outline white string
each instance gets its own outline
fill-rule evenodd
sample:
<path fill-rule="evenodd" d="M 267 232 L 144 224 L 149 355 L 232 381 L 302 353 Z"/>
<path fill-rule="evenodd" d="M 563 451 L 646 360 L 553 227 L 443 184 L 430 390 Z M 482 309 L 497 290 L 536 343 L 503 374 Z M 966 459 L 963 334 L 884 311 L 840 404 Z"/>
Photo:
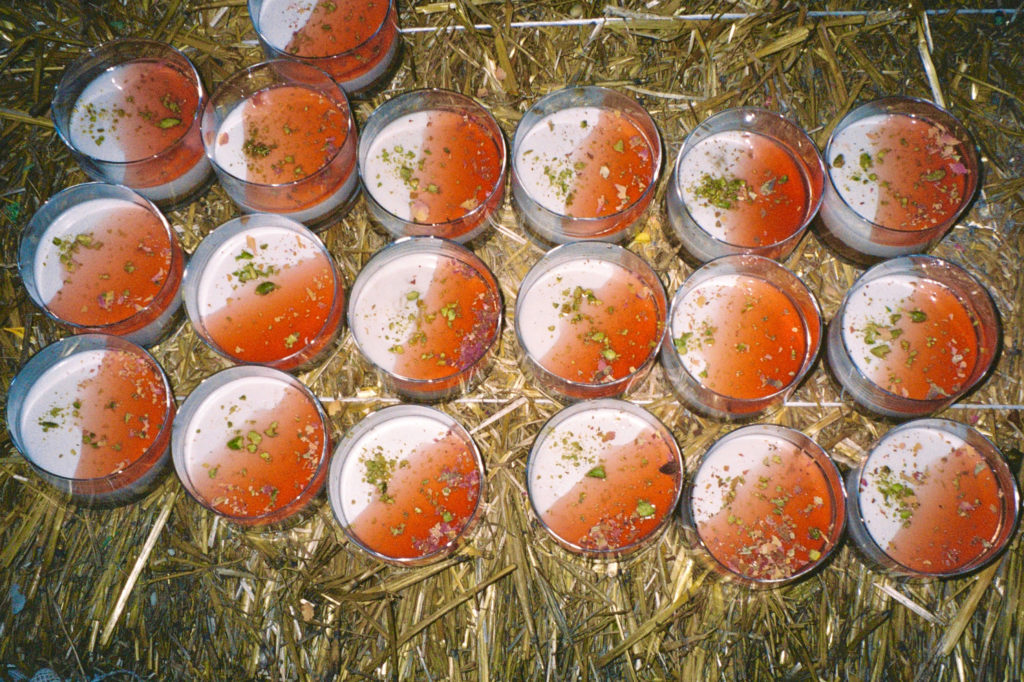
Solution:
<path fill-rule="evenodd" d="M 317 397 L 322 403 L 357 404 L 398 404 L 407 402 L 401 398 L 392 396 L 336 396 L 322 395 Z M 955 403 L 947 409 L 988 411 L 995 410 L 1011 410 L 1024 411 L 1024 404 Z M 491 404 L 503 405 L 516 400 L 517 396 L 477 397 L 468 396 L 450 400 L 452 404 L 474 405 Z M 851 404 L 839 401 L 801 401 L 795 400 L 782 403 L 786 407 L 809 408 L 819 407 L 824 408 L 840 408 Z M 630 398 L 630 402 L 639 405 L 650 405 L 662 402 L 665 399 Z M 540 397 L 529 401 L 536 404 L 547 405 L 561 404 L 549 398 Z M 185 400 L 187 396 L 176 396 L 179 403 Z"/>
<path fill-rule="evenodd" d="M 546 21 L 524 21 L 510 22 L 509 28 L 573 27 L 617 24 L 626 25 L 638 19 L 623 17 L 597 17 Z M 724 13 L 687 14 L 670 16 L 644 15 L 641 20 L 646 22 L 655 21 L 673 22 L 684 21 L 736 21 L 760 16 L 756 13 L 742 12 Z M 924 11 L 926 15 L 933 16 L 960 15 L 990 15 L 1009 14 L 1015 17 L 1022 10 L 1005 8 L 996 8 L 976 9 L 964 8 L 945 10 L 932 9 Z M 820 10 L 806 12 L 806 18 L 834 18 L 881 15 L 891 14 L 893 12 L 873 10 L 842 10 L 830 11 Z M 425 33 L 439 31 L 463 31 L 468 28 L 463 25 L 451 25 L 446 27 L 418 26 L 401 28 L 400 31 L 405 34 Z M 471 27 L 475 30 L 493 30 L 494 26 L 490 24 L 475 24 Z"/>

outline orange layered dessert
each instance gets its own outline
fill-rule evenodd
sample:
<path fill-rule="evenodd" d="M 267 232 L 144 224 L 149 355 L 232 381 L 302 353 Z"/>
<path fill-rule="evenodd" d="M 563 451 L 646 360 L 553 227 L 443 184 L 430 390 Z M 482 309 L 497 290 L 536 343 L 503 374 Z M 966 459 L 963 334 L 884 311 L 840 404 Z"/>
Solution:
<path fill-rule="evenodd" d="M 737 267 L 731 267 L 726 259 L 717 260 L 693 274 L 674 296 L 669 331 L 671 346 L 666 344 L 664 355 L 669 377 L 680 393 L 695 409 L 720 417 L 751 416 L 778 402 L 800 382 L 816 356 L 820 340 L 821 322 L 814 299 L 796 277 L 773 262 L 757 256 L 731 256 Z"/>
<path fill-rule="evenodd" d="M 518 206 L 532 228 L 547 241 L 556 242 L 593 238 L 609 240 L 621 238 L 649 205 L 661 163 L 660 137 L 648 114 L 631 99 L 600 87 L 560 91 L 543 99 L 523 118 L 516 132 L 513 154 L 515 196 Z"/>
<path fill-rule="evenodd" d="M 124 501 L 142 492 L 154 480 L 169 450 L 171 421 L 175 411 L 173 395 L 161 368 L 149 354 L 132 344 L 103 334 L 68 338 L 45 349 L 30 361 L 11 385 L 8 420 L 15 443 L 37 470 L 58 488 L 87 503 L 110 503 Z"/>
<path fill-rule="evenodd" d="M 144 199 L 128 189 L 111 185 L 88 184 L 72 187 L 57 195 L 33 217 L 22 246 L 21 265 L 23 277 L 32 297 L 54 317 L 80 332 L 99 331 L 122 336 L 148 346 L 158 341 L 170 327 L 180 306 L 178 295 L 184 267 L 184 254 L 176 235 L 159 212 Z"/>
<path fill-rule="evenodd" d="M 118 40 L 101 45 L 67 68 L 54 97 L 53 116 L 59 134 L 74 152 L 86 173 L 98 180 L 128 186 L 160 205 L 177 204 L 193 195 L 205 186 L 211 170 L 201 140 L 199 118 L 204 92 L 196 69 L 180 52 L 165 44 L 144 40 Z"/>
<path fill-rule="evenodd" d="M 479 234 L 499 207 L 504 196 L 505 144 L 500 129 L 489 113 L 473 100 L 453 92 L 427 90 L 411 92 L 393 99 L 376 111 L 367 124 L 360 149 L 360 170 L 373 215 L 394 235 L 434 235 L 464 242 Z"/>
<path fill-rule="evenodd" d="M 885 563 L 895 563 L 894 569 L 900 572 L 930 575 L 955 575 L 978 567 L 998 554 L 1012 535 L 1019 508 L 1018 493 L 1012 477 L 998 452 L 976 433 L 965 439 L 963 432 L 968 427 L 941 420 L 921 420 L 890 431 L 872 450 L 859 473 L 855 489 L 859 517 L 874 546 L 868 552 L 882 551 Z"/>
<path fill-rule="evenodd" d="M 572 244 L 555 249 L 533 269 L 521 285 L 516 310 L 516 330 L 528 364 L 542 385 L 570 398 L 608 397 L 622 393 L 644 376 L 657 354 L 664 331 L 666 304 L 664 292 L 652 270 L 639 258 L 611 245 Z M 615 260 L 620 254 L 626 257 L 621 263 Z"/>
<path fill-rule="evenodd" d="M 844 527 L 845 507 L 841 479 L 834 465 L 825 453 L 807 438 L 786 428 L 766 425 L 745 427 L 718 441 L 703 458 L 695 476 L 687 504 L 700 541 L 715 560 L 728 572 L 750 583 L 779 584 L 791 580 L 819 565 L 836 547 Z"/>
<path fill-rule="evenodd" d="M 397 7 L 390 0 L 250 0 L 249 5 L 253 22 L 269 57 L 285 57 L 301 60 L 325 71 L 348 92 L 358 92 L 371 86 L 387 72 L 398 51 Z"/>
<path fill-rule="evenodd" d="M 320 240 L 301 225 L 277 216 L 257 215 L 229 222 L 210 234 L 197 250 L 190 265 L 185 287 L 186 308 L 197 331 L 216 351 L 237 362 L 263 364 L 285 370 L 294 369 L 316 358 L 326 351 L 341 329 L 344 307 L 343 283 L 331 257 Z"/>
<path fill-rule="evenodd" d="M 204 141 L 221 183 L 233 201 L 246 212 L 264 212 L 282 214 L 305 224 L 320 224 L 350 205 L 358 189 L 355 124 L 344 94 L 323 72 L 301 63 L 273 61 L 254 66 L 235 74 L 220 86 L 205 109 L 202 126 Z"/>
<path fill-rule="evenodd" d="M 331 502 L 336 518 L 353 541 L 374 557 L 393 563 L 411 565 L 438 559 L 454 551 L 478 514 L 484 486 L 482 461 L 474 443 L 464 429 L 448 416 L 429 408 L 407 405 L 388 408 L 372 415 L 359 424 L 340 446 L 332 465 L 329 489 Z"/>
<path fill-rule="evenodd" d="M 238 367 L 221 372 L 206 381 L 187 398 L 175 423 L 174 434 L 174 460 L 178 474 L 186 488 L 203 506 L 240 524 L 264 524 L 279 521 L 301 509 L 316 495 L 325 480 L 331 445 L 327 418 L 314 396 L 297 380 L 276 370 L 252 367 Z"/>
<path fill-rule="evenodd" d="M 416 399 L 433 399 L 449 395 L 472 384 L 486 367 L 486 360 L 500 333 L 502 303 L 497 282 L 487 267 L 472 253 L 454 243 L 427 238 L 417 238 L 397 242 L 383 250 L 368 263 L 353 286 L 349 322 L 358 347 L 368 360 L 384 374 L 387 383 L 403 394 Z"/>
<path fill-rule="evenodd" d="M 635 549 L 654 535 L 670 517 L 680 494 L 682 462 L 678 448 L 670 433 L 649 413 L 628 403 L 613 399 L 577 404 L 559 413 L 543 428 L 531 451 L 527 467 L 527 484 L 532 506 L 543 526 L 560 544 L 574 551 L 597 555 L 617 554 Z"/>

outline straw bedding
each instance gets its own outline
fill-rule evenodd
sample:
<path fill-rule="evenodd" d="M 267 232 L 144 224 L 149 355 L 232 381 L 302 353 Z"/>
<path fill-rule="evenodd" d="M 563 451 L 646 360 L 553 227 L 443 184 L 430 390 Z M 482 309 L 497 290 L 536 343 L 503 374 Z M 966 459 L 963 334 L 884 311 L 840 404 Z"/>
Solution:
<path fill-rule="evenodd" d="M 172 475 L 143 502 L 103 512 L 65 504 L 33 474 L 3 431 L 0 437 L 0 679 L 49 668 L 65 679 L 218 679 L 622 680 L 682 679 L 1016 680 L 1024 676 L 1024 560 L 1017 540 L 1002 559 L 975 576 L 946 582 L 906 583 L 867 569 L 848 545 L 822 573 L 776 592 L 751 592 L 709 574 L 674 525 L 652 546 L 621 562 L 593 562 L 568 554 L 546 537 L 526 509 L 525 457 L 542 422 L 558 408 L 522 378 L 510 323 L 494 370 L 481 388 L 441 407 L 472 429 L 486 459 L 489 499 L 469 546 L 443 563 L 416 569 L 384 568 L 345 543 L 323 496 L 288 528 L 246 530 L 220 522 L 188 498 Z M 650 111 L 662 131 L 669 160 L 694 124 L 727 107 L 746 104 L 769 107 L 799 121 L 822 146 L 834 124 L 855 104 L 888 93 L 940 98 L 973 129 L 986 164 L 983 188 L 970 213 L 933 252 L 968 266 L 990 284 L 1000 302 L 1005 334 L 1001 360 L 987 383 L 944 416 L 970 423 L 992 437 L 1018 468 L 1023 424 L 1021 257 L 1024 252 L 1024 83 L 1020 12 L 925 15 L 917 1 L 870 13 L 811 15 L 794 2 L 626 2 L 458 0 L 401 4 L 401 24 L 407 29 L 401 68 L 384 91 L 353 103 L 360 122 L 391 95 L 419 86 L 447 87 L 476 96 L 490 108 L 509 137 L 521 113 L 539 96 L 568 84 L 602 84 L 633 95 Z M 242 0 L 99 2 L 28 0 L 0 5 L 0 381 L 5 387 L 32 352 L 62 335 L 28 300 L 16 271 L 17 233 L 48 196 L 85 178 L 54 134 L 47 108 L 61 71 L 85 48 L 117 36 L 138 35 L 169 42 L 190 55 L 210 87 L 261 56 Z M 812 434 L 845 467 L 855 464 L 888 424 L 853 410 L 820 364 L 786 407 L 769 419 Z M 325 402 L 338 434 L 375 409 L 392 402 L 346 338 L 330 360 L 302 377 Z M 697 417 L 679 405 L 658 369 L 633 397 L 672 428 L 690 464 L 730 425 Z M 513 309 L 518 281 L 541 254 L 506 205 L 497 232 L 474 247 L 501 279 L 507 312 Z M 838 260 L 811 233 L 787 262 L 814 290 L 828 319 L 859 270 Z M 185 324 L 155 350 L 181 399 L 204 378 L 223 366 Z M 655 265 L 670 292 L 691 272 L 667 235 L 662 186 L 631 247 Z M 323 235 L 350 281 L 385 240 L 361 205 Z M 216 186 L 199 201 L 170 215 L 188 250 L 237 210 Z M 873 9 L 876 2 L 823 2 L 822 11 Z M 513 25 L 580 18 L 607 20 L 555 26 Z M 736 18 L 682 17 L 724 9 L 746 15 Z"/>

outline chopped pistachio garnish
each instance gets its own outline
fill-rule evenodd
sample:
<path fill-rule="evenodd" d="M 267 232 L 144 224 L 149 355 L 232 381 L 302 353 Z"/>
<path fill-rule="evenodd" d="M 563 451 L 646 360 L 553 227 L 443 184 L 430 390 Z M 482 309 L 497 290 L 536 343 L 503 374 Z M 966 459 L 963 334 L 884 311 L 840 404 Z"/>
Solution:
<path fill-rule="evenodd" d="M 636 512 L 639 517 L 646 518 L 653 516 L 656 510 L 655 506 L 649 502 L 641 499 L 637 502 Z"/>
<path fill-rule="evenodd" d="M 728 210 L 732 208 L 734 204 L 738 202 L 747 195 L 747 183 L 742 179 L 733 177 L 719 176 L 713 176 L 707 173 L 703 173 L 700 182 L 694 190 L 694 194 L 700 199 L 715 207 Z"/>

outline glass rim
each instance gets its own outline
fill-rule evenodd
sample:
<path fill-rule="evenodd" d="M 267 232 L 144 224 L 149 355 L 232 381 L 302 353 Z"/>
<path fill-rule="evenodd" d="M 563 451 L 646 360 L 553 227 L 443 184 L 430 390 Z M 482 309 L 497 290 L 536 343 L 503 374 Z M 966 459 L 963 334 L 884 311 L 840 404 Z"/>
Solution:
<path fill-rule="evenodd" d="M 831 187 L 836 197 L 842 202 L 842 206 L 879 233 L 885 235 L 925 235 L 940 234 L 955 225 L 973 200 L 978 188 L 981 167 L 977 144 L 973 136 L 961 120 L 946 109 L 929 100 L 905 95 L 890 95 L 865 102 L 848 112 L 836 125 L 829 137 L 822 157 L 825 167 L 826 187 Z M 852 123 L 862 118 L 861 114 L 869 107 L 883 107 L 900 104 L 921 106 L 933 109 L 938 116 L 947 118 L 957 130 L 956 135 L 962 139 L 961 145 L 967 154 L 964 160 L 968 161 L 964 194 L 960 203 L 947 219 L 928 227 L 910 230 L 902 230 L 886 226 L 866 217 L 849 203 L 845 195 L 836 189 L 832 174 L 832 165 L 828 161 L 836 133 Z M 898 111 L 889 113 L 920 120 L 931 120 L 920 114 L 914 114 Z"/>
<path fill-rule="evenodd" d="M 281 189 L 288 188 L 312 181 L 327 173 L 334 162 L 357 133 L 354 114 L 344 89 L 323 70 L 301 61 L 285 59 L 268 59 L 236 71 L 219 84 L 208 99 L 203 109 L 200 129 L 206 156 L 216 171 L 224 174 L 244 185 L 258 188 Z M 334 153 L 319 168 L 304 176 L 296 179 L 278 183 L 264 183 L 242 177 L 225 168 L 217 161 L 214 147 L 222 121 L 217 121 L 213 130 L 203 130 L 206 116 L 216 118 L 214 101 L 226 86 L 235 84 L 260 71 L 273 69 L 279 66 L 290 68 L 311 69 L 310 75 L 319 75 L 327 80 L 325 87 L 329 88 L 333 86 L 341 97 L 340 101 L 334 97 L 333 91 L 329 97 L 322 92 L 320 88 L 304 84 L 291 85 L 312 91 L 332 101 L 346 118 L 345 136 Z M 230 111 L 243 105 L 257 94 L 275 88 L 290 85 L 285 83 L 275 83 L 254 91 L 239 100 Z M 207 131 L 212 135 L 213 142 L 207 142 Z M 324 201 L 326 197 L 313 204 L 315 206 Z M 344 184 L 344 179 L 339 187 Z"/>
<path fill-rule="evenodd" d="M 24 372 L 31 366 L 47 363 L 51 365 L 42 371 L 49 372 L 62 360 L 69 358 L 78 353 L 93 350 L 112 350 L 136 354 L 160 377 L 165 393 L 164 421 L 153 440 L 137 458 L 121 469 L 103 476 L 78 478 L 62 476 L 49 471 L 28 454 L 21 437 L 21 426 L 12 422 L 12 403 L 7 403 L 5 421 L 12 441 L 18 451 L 33 467 L 46 472 L 47 477 L 74 485 L 93 483 L 111 480 L 135 468 L 164 440 L 163 447 L 169 450 L 170 444 L 167 438 L 172 430 L 176 407 L 174 392 L 166 373 L 153 355 L 143 347 L 118 336 L 99 333 L 71 335 L 50 343 L 34 353 L 18 371 L 11 383 L 7 394 L 24 380 Z M 20 416 L 20 406 L 16 409 Z"/>
<path fill-rule="evenodd" d="M 740 398 L 721 393 L 708 387 L 686 367 L 673 343 L 665 344 L 666 348 L 680 359 L 681 368 L 687 377 L 695 383 L 699 390 L 707 393 L 717 398 L 742 405 L 747 405 L 765 402 L 772 403 L 796 388 L 809 373 L 821 351 L 825 328 L 820 305 L 810 289 L 798 275 L 784 265 L 773 259 L 756 254 L 745 253 L 724 255 L 707 262 L 688 276 L 674 293 L 670 303 L 669 313 L 665 328 L 666 334 L 671 335 L 674 312 L 685 296 L 691 292 L 687 288 L 691 279 L 703 270 L 710 267 L 720 267 L 728 265 L 727 260 L 754 259 L 772 264 L 768 267 L 776 267 L 805 293 L 816 315 L 817 336 L 813 335 L 811 321 L 805 319 L 804 312 L 789 293 L 780 289 L 776 284 L 756 275 L 747 275 L 764 282 L 786 296 L 797 310 L 803 324 L 807 343 L 801 368 L 791 380 L 781 388 L 764 396 L 753 398 Z M 743 413 L 736 416 L 741 418 L 753 416 L 754 413 Z M 816 337 L 817 343 L 811 343 Z"/>
<path fill-rule="evenodd" d="M 319 339 L 327 329 L 331 316 L 330 312 L 337 306 L 344 306 L 344 279 L 341 271 L 325 243 L 311 230 L 301 223 L 283 214 L 251 213 L 230 219 L 215 228 L 201 240 L 184 270 L 181 285 L 182 297 L 187 316 L 197 335 L 211 350 L 239 365 L 254 365 L 277 369 L 277 365 L 287 365 L 290 361 L 306 352 L 308 345 L 279 358 L 264 362 L 257 362 L 244 360 L 231 353 L 208 335 L 204 321 L 205 316 L 199 312 L 199 289 L 203 281 L 209 261 L 218 254 L 229 241 L 250 230 L 264 227 L 282 229 L 296 233 L 310 242 L 328 260 L 334 284 L 332 302 L 324 321 L 312 338 Z M 220 242 L 214 244 L 214 237 Z"/>
<path fill-rule="evenodd" d="M 914 576 L 925 579 L 938 578 L 955 578 L 969 574 L 979 569 L 1003 553 L 1014 538 L 1021 519 L 1021 493 L 1019 483 L 1000 451 L 990 438 L 974 427 L 951 419 L 931 417 L 905 422 L 894 426 L 876 440 L 860 465 L 851 471 L 859 478 L 874 454 L 887 439 L 898 437 L 900 432 L 914 428 L 925 428 L 939 430 L 959 438 L 978 452 L 993 475 L 1000 492 L 1004 493 L 1002 515 L 1012 514 L 1006 534 L 1006 538 L 1001 547 L 993 546 L 954 571 L 924 571 L 911 568 L 894 558 L 880 545 L 863 520 L 858 517 L 858 521 L 863 527 L 866 535 L 877 550 L 896 566 L 903 575 Z M 1006 499 L 1004 487 L 999 480 L 1001 473 L 1009 483 L 1013 499 Z M 858 493 L 848 511 L 861 516 L 858 484 Z M 969 437 L 979 439 L 985 451 L 967 442 Z"/>
<path fill-rule="evenodd" d="M 895 393 L 881 386 L 867 376 L 858 363 L 853 361 L 853 355 L 840 328 L 839 333 L 842 350 L 853 369 L 857 379 L 863 384 L 881 393 L 886 400 L 893 399 L 912 405 L 928 406 L 934 411 L 957 400 L 975 388 L 983 377 L 992 369 L 998 357 L 997 348 L 1001 342 L 1002 328 L 998 307 L 987 287 L 966 268 L 950 260 L 929 254 L 910 254 L 884 260 L 870 267 L 859 275 L 847 291 L 842 300 L 840 308 L 832 319 L 832 324 L 843 324 L 842 313 L 846 312 L 847 299 L 854 293 L 870 282 L 868 275 L 877 275 L 880 269 L 905 265 L 916 269 L 918 262 L 932 262 L 941 267 L 947 267 L 967 277 L 984 295 L 981 300 L 987 303 L 991 310 L 996 327 L 993 334 L 996 342 L 993 346 L 992 354 L 982 371 L 978 365 L 972 373 L 973 378 L 969 386 L 947 396 L 933 399 L 921 398 L 914 398 Z M 971 317 L 974 318 L 974 300 L 967 304 L 961 296 L 947 285 L 923 274 L 910 273 L 911 275 L 937 283 L 952 294 Z"/>
<path fill-rule="evenodd" d="M 701 548 L 714 564 L 730 575 L 753 586 L 770 588 L 787 584 L 799 580 L 823 566 L 840 547 L 847 524 L 848 496 L 842 475 L 829 453 L 811 437 L 796 429 L 778 424 L 758 423 L 741 426 L 716 439 L 703 453 L 697 463 L 692 478 L 687 487 L 686 511 L 694 521 L 693 534 Z M 789 576 L 778 578 L 754 578 L 731 569 L 710 550 L 701 534 L 693 512 L 692 495 L 694 484 L 701 469 L 711 458 L 720 444 L 739 438 L 765 434 L 773 435 L 790 443 L 800 450 L 801 454 L 811 459 L 823 476 L 829 491 L 832 504 L 833 530 L 827 537 L 828 546 L 820 557 Z"/>
<path fill-rule="evenodd" d="M 525 136 L 535 127 L 536 123 L 527 130 L 522 130 L 522 119 L 557 97 L 565 97 L 574 92 L 610 94 L 634 105 L 635 109 L 625 114 L 636 123 L 639 131 L 643 134 L 642 125 L 649 124 L 654 133 L 654 139 L 648 139 L 652 153 L 652 180 L 637 199 L 621 209 L 603 216 L 587 217 L 576 217 L 554 211 L 541 204 L 527 191 L 521 182 L 516 181 L 533 204 L 533 208 L 555 218 L 569 221 L 568 225 L 559 225 L 559 232 L 571 240 L 593 240 L 619 233 L 629 226 L 615 226 L 616 221 L 641 205 L 652 200 L 660 180 L 663 163 L 663 142 L 660 130 L 650 113 L 634 99 L 614 89 L 602 86 L 588 85 L 566 87 L 549 93 L 532 104 L 517 124 L 513 137 L 511 152 L 511 171 L 514 178 L 520 177 L 517 151 Z M 611 221 L 613 225 L 601 231 L 593 231 L 571 226 L 596 224 L 602 221 Z"/>
<path fill-rule="evenodd" d="M 159 290 L 149 305 L 117 321 L 95 325 L 77 323 L 58 316 L 50 310 L 48 304 L 36 298 L 37 287 L 24 287 L 32 300 L 50 319 L 72 329 L 76 333 L 95 333 L 121 336 L 134 333 L 147 327 L 149 323 L 123 331 L 119 327 L 130 327 L 136 319 L 154 311 L 153 305 L 174 279 L 180 279 L 179 288 L 184 284 L 185 255 L 176 232 L 161 210 L 150 200 L 136 190 L 126 186 L 97 181 L 91 181 L 67 187 L 48 198 L 34 213 L 20 235 L 18 264 L 19 274 L 27 270 L 34 272 L 37 248 L 29 251 L 28 237 L 35 224 L 36 218 L 49 206 L 54 206 L 58 200 L 65 200 L 73 195 L 99 189 L 108 194 L 119 194 L 123 196 L 100 196 L 85 201 L 107 198 L 122 201 L 134 202 L 157 218 L 167 236 L 171 254 L 169 271 Z M 76 207 L 69 206 L 38 230 L 40 240 L 53 221 Z M 182 273 L 180 277 L 174 276 L 174 261 L 181 261 Z M 173 306 L 173 299 L 167 307 Z"/>
<path fill-rule="evenodd" d="M 427 564 L 441 559 L 456 551 L 480 518 L 487 486 L 486 471 L 482 454 L 471 432 L 456 418 L 437 408 L 418 404 L 405 403 L 384 407 L 369 414 L 350 427 L 333 451 L 327 481 L 328 500 L 332 513 L 347 539 L 372 558 L 391 565 L 409 567 Z M 356 445 L 383 423 L 393 418 L 402 418 L 408 416 L 420 416 L 434 420 L 459 437 L 473 456 L 479 478 L 476 502 L 460 532 L 443 546 L 429 553 L 414 557 L 393 557 L 373 549 L 367 545 L 350 530 L 351 524 L 343 509 L 341 488 L 344 468 Z"/>
<path fill-rule="evenodd" d="M 346 322 L 359 353 L 375 371 L 410 387 L 411 392 L 432 391 L 432 384 L 458 382 L 477 371 L 500 339 L 504 313 L 504 301 L 499 280 L 483 260 L 467 247 L 453 240 L 433 235 L 410 235 L 390 242 L 374 253 L 360 271 L 351 289 Z M 355 317 L 357 295 L 365 285 L 366 280 L 361 278 L 373 264 L 378 268 L 409 253 L 415 254 L 418 248 L 431 249 L 428 253 L 439 254 L 457 259 L 462 263 L 471 267 L 489 286 L 493 285 L 499 303 L 494 333 L 478 359 L 470 365 L 451 374 L 433 379 L 421 379 L 403 376 L 378 364 L 363 349 L 363 345 L 356 330 Z M 447 249 L 454 249 L 458 255 L 443 253 Z"/>
<path fill-rule="evenodd" d="M 685 488 L 684 478 L 685 462 L 681 449 L 670 428 L 659 418 L 642 406 L 619 398 L 598 398 L 576 402 L 558 410 L 544 422 L 534 439 L 527 456 L 525 467 L 526 488 L 530 507 L 538 523 L 557 544 L 570 551 L 591 559 L 607 559 L 632 553 L 655 539 L 668 526 L 677 509 Z M 676 485 L 671 504 L 667 507 L 658 524 L 652 531 L 628 544 L 616 548 L 602 549 L 586 548 L 567 540 L 553 530 L 545 520 L 534 499 L 531 475 L 537 465 L 536 461 L 541 449 L 562 422 L 581 412 L 617 409 L 643 421 L 652 427 L 664 443 L 679 466 Z"/>
<path fill-rule="evenodd" d="M 237 365 L 217 371 L 204 379 L 186 398 L 174 420 L 171 436 L 171 453 L 175 471 L 189 495 L 208 511 L 233 522 L 248 525 L 259 525 L 266 519 L 283 514 L 280 520 L 285 519 L 310 502 L 302 499 L 309 491 L 322 483 L 320 479 L 331 460 L 331 422 L 319 399 L 302 381 L 283 371 L 260 365 Z M 214 509 L 212 502 L 200 494 L 192 482 L 182 442 L 184 433 L 191 424 L 195 412 L 217 391 L 235 381 L 250 378 L 256 378 L 277 381 L 299 391 L 315 409 L 323 429 L 323 442 L 317 467 L 306 486 L 288 503 L 269 511 L 253 515 L 231 514 Z"/>
<path fill-rule="evenodd" d="M 192 61 L 181 51 L 166 43 L 142 38 L 118 38 L 88 49 L 65 69 L 59 82 L 55 87 L 50 111 L 55 130 L 63 143 L 77 154 L 87 157 L 94 162 L 115 167 L 125 167 L 158 160 L 172 148 L 180 144 L 193 129 L 198 130 L 207 99 L 199 73 Z M 197 98 L 196 107 L 189 125 L 184 127 L 180 135 L 159 151 L 140 158 L 120 161 L 99 159 L 81 150 L 70 139 L 70 129 L 66 130 L 54 111 L 55 107 L 66 102 L 73 107 L 84 90 L 78 92 L 72 103 L 68 97 L 62 97 L 62 88 L 67 89 L 66 81 L 74 68 L 82 68 L 91 59 L 97 58 L 105 51 L 115 50 L 133 45 L 164 49 L 181 58 L 188 66 L 189 72 L 181 74 L 193 82 Z M 117 66 L 146 61 L 156 61 L 151 57 L 140 57 L 105 65 L 99 73 L 103 73 Z M 95 75 L 89 83 L 97 79 Z"/>
<path fill-rule="evenodd" d="M 710 116 L 696 126 L 685 137 L 673 166 L 673 178 L 670 190 L 679 194 L 681 208 L 699 230 L 702 236 L 712 241 L 716 245 L 732 249 L 751 250 L 755 256 L 759 252 L 786 245 L 799 239 L 806 232 L 817 215 L 824 199 L 824 178 L 827 173 L 821 153 L 817 146 L 802 127 L 780 113 L 762 107 L 750 106 L 741 106 L 726 109 Z M 702 131 L 704 127 L 727 115 L 742 115 L 747 112 L 757 115 L 767 116 L 784 124 L 809 144 L 814 151 L 818 162 L 817 170 L 821 175 L 822 188 L 813 204 L 808 206 L 803 219 L 793 232 L 781 240 L 758 245 L 743 245 L 716 237 L 694 218 L 684 197 L 678 180 L 684 159 L 692 150 L 688 148 L 694 135 Z M 788 144 L 780 142 L 773 137 L 772 141 L 785 147 L 788 154 L 810 174 L 815 169 L 795 154 Z M 766 137 L 765 133 L 756 133 Z M 738 130 L 748 131 L 742 127 Z"/>
<path fill-rule="evenodd" d="M 642 376 L 656 362 L 669 327 L 671 307 L 665 288 L 657 272 L 642 256 L 618 244 L 593 240 L 578 240 L 560 244 L 550 249 L 533 265 L 520 282 L 516 297 L 514 316 L 514 328 L 517 345 L 527 359 L 547 376 L 571 391 L 586 391 L 608 389 L 615 391 Z M 655 300 L 656 311 L 660 316 L 661 330 L 654 345 L 643 362 L 631 372 L 614 380 L 601 382 L 585 382 L 562 377 L 543 366 L 526 345 L 522 333 L 523 306 L 529 292 L 541 277 L 550 269 L 563 263 L 593 259 L 609 263 L 637 276 L 650 291 Z M 614 260 L 615 253 L 634 260 L 629 267 Z M 573 252 L 581 250 L 604 250 L 606 254 L 578 255 Z"/>
<path fill-rule="evenodd" d="M 394 96 L 375 109 L 370 115 L 363 127 L 364 131 L 383 116 L 391 113 L 391 109 L 414 96 L 435 95 L 449 96 L 456 100 L 462 100 L 463 105 L 473 108 L 475 113 L 481 114 L 483 119 L 492 126 L 496 135 L 491 138 L 496 141 L 501 162 L 499 173 L 487 196 L 478 206 L 459 217 L 447 221 L 425 222 L 401 218 L 383 206 L 369 189 L 365 177 L 365 165 L 362 161 L 364 149 L 368 155 L 371 139 L 364 134 L 359 138 L 357 153 L 357 166 L 364 197 L 382 212 L 394 219 L 414 226 L 418 229 L 433 229 L 442 230 L 451 225 L 473 220 L 485 212 L 489 204 L 495 197 L 504 192 L 506 177 L 508 170 L 508 146 L 503 132 L 493 115 L 480 101 L 470 96 L 450 89 L 429 87 L 410 90 Z M 437 109 L 422 108 L 410 113 L 422 111 L 433 111 Z"/>
<path fill-rule="evenodd" d="M 329 55 L 317 56 L 305 56 L 289 51 L 283 47 L 279 47 L 268 40 L 261 28 L 261 12 L 253 13 L 252 8 L 255 0 L 247 0 L 247 6 L 253 26 L 259 39 L 290 60 L 305 62 L 312 66 L 319 68 L 316 64 L 322 64 L 326 60 L 330 60 L 354 54 L 376 39 L 386 28 L 395 10 L 395 0 L 387 0 L 388 7 L 383 20 L 370 36 L 357 45 L 344 51 Z"/>

